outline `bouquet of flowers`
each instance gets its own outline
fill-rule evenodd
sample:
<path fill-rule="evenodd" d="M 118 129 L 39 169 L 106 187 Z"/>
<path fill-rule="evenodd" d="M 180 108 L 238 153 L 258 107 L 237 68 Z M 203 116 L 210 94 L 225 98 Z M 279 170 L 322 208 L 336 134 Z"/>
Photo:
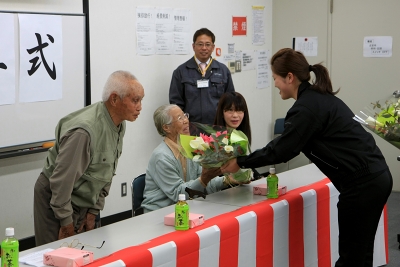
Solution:
<path fill-rule="evenodd" d="M 181 153 L 186 157 L 191 159 L 196 162 L 199 162 L 202 167 L 209 168 L 219 167 L 221 166 L 231 159 L 235 158 L 242 155 L 246 155 L 248 148 L 248 141 L 247 137 L 243 132 L 233 129 L 220 126 L 213 126 L 197 123 L 190 123 L 191 133 L 195 132 L 194 135 L 180 135 L 180 143 L 182 147 Z M 247 169 L 245 170 L 240 170 L 236 173 L 232 174 L 234 179 L 239 182 L 248 182 L 251 178 L 251 170 Z"/>
<path fill-rule="evenodd" d="M 375 103 L 371 103 L 371 106 L 364 108 L 364 110 L 360 111 L 360 115 L 356 115 L 352 118 L 359 122 L 364 126 L 372 131 L 379 136 L 393 145 L 400 149 L 400 90 L 398 90 L 393 93 L 392 97 L 382 100 L 376 101 Z"/>

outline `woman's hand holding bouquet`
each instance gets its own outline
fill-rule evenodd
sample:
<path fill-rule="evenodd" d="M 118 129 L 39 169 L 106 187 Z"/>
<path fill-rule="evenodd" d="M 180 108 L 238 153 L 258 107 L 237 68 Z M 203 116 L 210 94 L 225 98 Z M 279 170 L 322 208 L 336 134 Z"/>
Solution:
<path fill-rule="evenodd" d="M 222 174 L 220 168 L 216 167 L 212 168 L 202 168 L 202 173 L 200 178 L 202 183 L 203 183 L 203 186 L 207 186 L 207 185 L 213 178 Z"/>

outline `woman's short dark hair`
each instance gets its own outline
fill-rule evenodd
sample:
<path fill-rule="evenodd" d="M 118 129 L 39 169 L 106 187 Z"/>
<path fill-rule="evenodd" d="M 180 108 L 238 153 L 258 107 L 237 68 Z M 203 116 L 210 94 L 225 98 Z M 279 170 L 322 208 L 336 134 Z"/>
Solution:
<path fill-rule="evenodd" d="M 251 130 L 250 123 L 249 114 L 246 101 L 244 97 L 240 93 L 236 92 L 227 92 L 222 95 L 219 101 L 217 111 L 214 122 L 214 125 L 227 126 L 224 117 L 224 111 L 232 109 L 236 111 L 243 111 L 244 115 L 243 119 L 241 123 L 237 129 L 243 132 L 247 136 L 249 141 L 249 146 L 251 143 Z"/>

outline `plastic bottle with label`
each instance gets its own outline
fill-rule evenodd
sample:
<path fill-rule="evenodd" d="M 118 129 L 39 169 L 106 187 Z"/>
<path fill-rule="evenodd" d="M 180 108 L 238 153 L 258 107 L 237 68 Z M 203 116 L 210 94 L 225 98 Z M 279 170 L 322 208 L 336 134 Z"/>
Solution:
<path fill-rule="evenodd" d="M 18 240 L 14 238 L 14 228 L 9 227 L 11 228 L 6 228 L 5 232 L 6 238 L 2 241 L 1 246 L 1 266 L 14 267 L 18 267 L 19 265 L 19 244 Z"/>
<path fill-rule="evenodd" d="M 175 229 L 178 230 L 188 230 L 189 228 L 189 206 L 186 200 L 185 194 L 179 194 L 179 200 L 175 206 Z"/>
<path fill-rule="evenodd" d="M 270 168 L 270 173 L 267 177 L 266 179 L 267 181 L 267 198 L 273 198 L 271 199 L 278 198 L 279 196 L 279 192 L 278 185 L 279 181 L 278 177 L 275 172 L 275 168 Z"/>

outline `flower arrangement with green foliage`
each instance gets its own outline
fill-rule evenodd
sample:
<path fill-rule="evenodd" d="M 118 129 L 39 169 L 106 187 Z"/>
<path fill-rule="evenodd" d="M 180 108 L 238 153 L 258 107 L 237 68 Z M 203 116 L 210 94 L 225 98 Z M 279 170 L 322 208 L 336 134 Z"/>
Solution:
<path fill-rule="evenodd" d="M 384 100 L 380 100 L 370 104 L 372 105 L 366 108 L 362 111 L 360 111 L 360 115 L 355 115 L 354 119 L 359 122 L 366 127 L 382 138 L 390 143 L 400 149 L 400 92 L 396 91 L 390 99 Z"/>
<path fill-rule="evenodd" d="M 191 125 L 200 130 L 198 136 L 188 135 L 180 135 L 180 143 L 182 147 L 181 153 L 186 157 L 189 158 L 198 163 L 205 168 L 209 168 L 220 167 L 228 161 L 242 155 L 246 155 L 248 148 L 248 137 L 242 132 L 234 129 L 217 126 L 213 126 L 197 123 L 191 123 Z M 240 170 L 236 173 L 232 174 L 234 179 L 239 182 L 248 182 L 251 178 L 251 170 Z"/>

